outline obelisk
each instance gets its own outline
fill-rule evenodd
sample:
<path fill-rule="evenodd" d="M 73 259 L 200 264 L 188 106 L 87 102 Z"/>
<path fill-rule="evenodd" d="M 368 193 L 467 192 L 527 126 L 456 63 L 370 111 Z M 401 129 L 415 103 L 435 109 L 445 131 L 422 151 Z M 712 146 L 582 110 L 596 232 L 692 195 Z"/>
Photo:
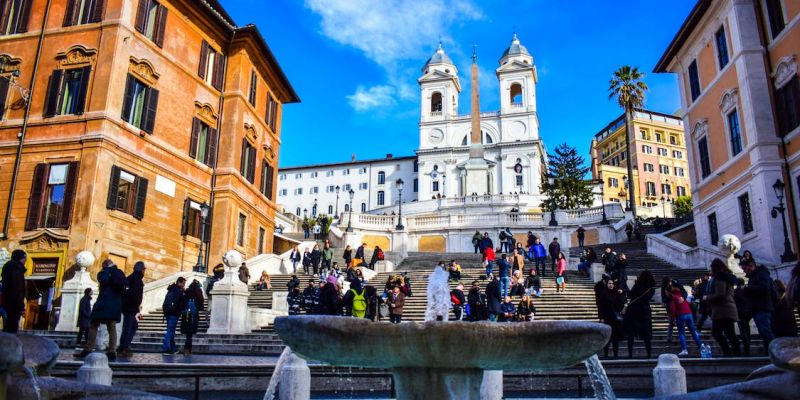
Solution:
<path fill-rule="evenodd" d="M 479 84 L 478 76 L 477 55 L 474 49 L 471 71 L 471 132 L 470 139 L 469 159 L 466 165 L 466 195 L 470 195 L 474 193 L 480 195 L 487 194 L 491 194 L 491 188 L 489 187 L 488 170 L 488 164 L 484 158 L 484 150 L 483 146 L 480 119 Z"/>

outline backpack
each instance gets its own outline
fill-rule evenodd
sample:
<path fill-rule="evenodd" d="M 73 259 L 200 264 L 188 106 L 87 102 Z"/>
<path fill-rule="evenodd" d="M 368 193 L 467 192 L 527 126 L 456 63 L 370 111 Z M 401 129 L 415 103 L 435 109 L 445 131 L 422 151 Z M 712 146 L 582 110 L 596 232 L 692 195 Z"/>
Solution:
<path fill-rule="evenodd" d="M 167 294 L 162 305 L 162 309 L 165 314 L 172 314 L 178 312 L 178 300 L 177 296 L 178 290 L 168 290 Z"/>
<path fill-rule="evenodd" d="M 451 293 L 451 303 L 454 305 L 459 305 L 461 304 L 460 301 L 457 296 L 453 293 Z"/>
<path fill-rule="evenodd" d="M 352 316 L 359 318 L 364 318 L 366 314 L 367 304 L 365 297 L 365 289 L 360 294 L 354 289 L 349 289 L 354 295 L 352 309 Z"/>
<path fill-rule="evenodd" d="M 505 231 L 500 231 L 499 236 L 499 237 L 501 241 L 506 239 L 507 237 L 507 235 Z"/>
<path fill-rule="evenodd" d="M 198 311 L 196 307 L 194 299 L 190 299 L 187 303 L 181 314 L 181 326 L 191 327 L 197 325 L 197 319 Z"/>
<path fill-rule="evenodd" d="M 384 260 L 384 254 L 382 250 L 378 250 L 377 256 L 377 260 L 381 260 L 380 261 Z"/>

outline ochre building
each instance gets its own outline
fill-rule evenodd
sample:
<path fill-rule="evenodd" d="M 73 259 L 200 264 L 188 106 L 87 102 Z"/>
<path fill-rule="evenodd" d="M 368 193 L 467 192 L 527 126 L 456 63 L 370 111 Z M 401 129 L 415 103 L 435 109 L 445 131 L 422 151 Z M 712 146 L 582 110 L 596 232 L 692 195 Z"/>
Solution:
<path fill-rule="evenodd" d="M 202 268 L 218 263 L 226 250 L 235 248 L 248 257 L 271 251 L 275 210 L 275 177 L 280 144 L 280 123 L 283 104 L 300 101 L 255 25 L 238 27 L 216 0 L 193 1 L 187 0 L 5 0 L 0 23 L 0 217 L 4 222 L 0 247 L 25 249 L 29 253 L 28 327 L 45 327 L 62 282 L 70 277 L 77 252 L 88 249 L 99 260 L 112 258 L 127 274 L 140 259 L 147 264 L 147 281 L 194 268 L 203 237 L 205 241 Z M 205 205 L 210 205 L 206 218 L 201 217 Z"/>

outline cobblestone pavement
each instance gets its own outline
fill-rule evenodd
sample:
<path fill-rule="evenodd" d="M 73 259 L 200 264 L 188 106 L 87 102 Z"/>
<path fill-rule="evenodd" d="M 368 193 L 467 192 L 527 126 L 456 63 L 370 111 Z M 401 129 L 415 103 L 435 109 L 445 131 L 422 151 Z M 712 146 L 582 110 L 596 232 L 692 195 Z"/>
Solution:
<path fill-rule="evenodd" d="M 171 355 L 164 355 L 160 353 L 137 353 L 130 357 L 118 357 L 115 363 L 124 364 L 138 364 L 157 365 L 161 364 L 201 366 L 204 365 L 223 365 L 230 366 L 239 365 L 252 367 L 261 365 L 266 366 L 273 366 L 277 361 L 279 357 L 271 356 L 254 356 L 232 355 L 211 355 L 197 354 L 186 356 L 181 354 Z M 82 359 L 77 359 L 73 357 L 74 350 L 62 349 L 58 359 L 58 363 L 82 363 Z"/>

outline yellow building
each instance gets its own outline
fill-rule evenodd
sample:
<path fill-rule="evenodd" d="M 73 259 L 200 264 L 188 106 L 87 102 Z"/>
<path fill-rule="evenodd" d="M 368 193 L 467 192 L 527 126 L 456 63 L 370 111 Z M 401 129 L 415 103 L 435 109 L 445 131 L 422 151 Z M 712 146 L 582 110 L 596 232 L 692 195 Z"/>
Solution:
<path fill-rule="evenodd" d="M 597 133 L 590 145 L 592 178 L 603 182 L 604 201 L 624 203 L 628 209 L 628 192 L 630 185 L 627 169 L 628 158 L 633 164 L 633 181 L 634 197 L 638 207 L 651 207 L 662 206 L 662 201 L 671 201 L 678 197 L 690 195 L 689 170 L 684 139 L 684 128 L 682 119 L 671 115 L 644 110 L 637 110 L 634 115 L 633 128 L 635 135 L 630 136 L 633 151 L 628 151 L 625 138 L 625 117 L 620 116 Z"/>

